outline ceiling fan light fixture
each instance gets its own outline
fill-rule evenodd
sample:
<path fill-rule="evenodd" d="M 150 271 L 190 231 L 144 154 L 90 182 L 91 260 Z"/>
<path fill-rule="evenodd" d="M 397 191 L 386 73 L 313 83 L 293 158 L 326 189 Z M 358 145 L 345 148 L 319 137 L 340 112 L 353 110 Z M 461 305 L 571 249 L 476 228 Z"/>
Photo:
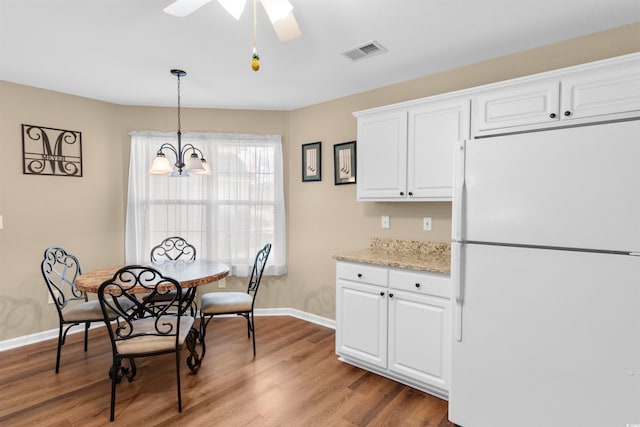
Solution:
<path fill-rule="evenodd" d="M 225 9 L 229 13 L 238 21 L 241 16 L 246 5 L 246 0 L 217 0 Z"/>

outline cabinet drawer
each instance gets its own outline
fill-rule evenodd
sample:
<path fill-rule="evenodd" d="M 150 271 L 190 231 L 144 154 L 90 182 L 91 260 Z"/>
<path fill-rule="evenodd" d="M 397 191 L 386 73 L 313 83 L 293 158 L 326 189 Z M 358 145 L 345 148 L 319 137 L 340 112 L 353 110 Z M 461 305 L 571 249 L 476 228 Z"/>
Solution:
<path fill-rule="evenodd" d="M 336 267 L 336 274 L 337 278 L 342 279 L 359 282 L 383 286 L 387 286 L 388 282 L 388 270 L 385 268 L 366 264 L 343 262 L 337 262 Z"/>
<path fill-rule="evenodd" d="M 450 299 L 451 291 L 451 285 L 449 276 L 443 274 L 423 272 L 413 271 L 391 270 L 389 273 L 389 286 L 396 289 L 414 292 L 446 298 Z"/>

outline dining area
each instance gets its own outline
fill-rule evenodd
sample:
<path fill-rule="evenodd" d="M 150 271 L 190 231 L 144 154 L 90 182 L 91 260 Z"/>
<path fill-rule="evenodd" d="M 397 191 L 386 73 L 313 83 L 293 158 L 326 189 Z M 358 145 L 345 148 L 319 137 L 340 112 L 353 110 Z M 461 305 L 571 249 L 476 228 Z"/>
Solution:
<path fill-rule="evenodd" d="M 198 294 L 197 287 L 225 279 L 232 269 L 224 262 L 196 258 L 197 249 L 181 237 L 173 235 L 152 248 L 148 262 L 114 266 L 83 272 L 78 257 L 61 247 L 53 246 L 45 250 L 41 266 L 42 276 L 59 317 L 59 326 L 54 375 L 59 377 L 65 369 L 67 339 L 81 334 L 66 335 L 73 327 L 85 327 L 82 341 L 83 353 L 91 352 L 96 340 L 101 340 L 100 346 L 110 343 L 111 361 L 91 371 L 101 372 L 110 379 L 109 421 L 115 421 L 117 393 L 120 384 L 142 380 L 137 375 L 151 357 L 175 354 L 175 383 L 177 391 L 177 412 L 182 412 L 181 366 L 186 365 L 192 375 L 198 374 L 205 357 L 207 326 L 215 316 L 225 315 L 245 317 L 248 338 L 253 337 L 253 357 L 256 353 L 254 318 L 253 313 L 255 300 L 272 245 L 268 242 L 256 254 L 248 281 L 246 292 L 217 292 Z M 173 382 L 169 377 L 170 373 L 163 369 L 157 374 L 162 377 L 163 389 Z M 104 335 L 108 337 L 90 339 L 94 335 Z"/>

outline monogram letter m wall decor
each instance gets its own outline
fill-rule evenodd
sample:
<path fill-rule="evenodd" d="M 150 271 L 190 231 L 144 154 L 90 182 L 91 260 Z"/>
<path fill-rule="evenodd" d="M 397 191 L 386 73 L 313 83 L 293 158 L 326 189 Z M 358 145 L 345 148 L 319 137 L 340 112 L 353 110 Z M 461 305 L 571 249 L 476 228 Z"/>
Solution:
<path fill-rule="evenodd" d="M 23 173 L 28 174 L 82 177 L 82 149 L 81 132 L 43 127 L 39 126 L 22 124 L 23 156 Z"/>

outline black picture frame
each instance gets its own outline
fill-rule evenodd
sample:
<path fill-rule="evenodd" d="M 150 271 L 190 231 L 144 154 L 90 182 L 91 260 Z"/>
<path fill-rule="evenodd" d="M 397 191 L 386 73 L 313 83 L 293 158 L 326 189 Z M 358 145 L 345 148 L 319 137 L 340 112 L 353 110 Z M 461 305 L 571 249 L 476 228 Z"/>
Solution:
<path fill-rule="evenodd" d="M 355 184 L 356 182 L 356 141 L 352 141 L 334 145 L 334 185 Z"/>
<path fill-rule="evenodd" d="M 302 182 L 321 181 L 321 142 L 312 142 L 314 143 L 302 144 Z"/>

